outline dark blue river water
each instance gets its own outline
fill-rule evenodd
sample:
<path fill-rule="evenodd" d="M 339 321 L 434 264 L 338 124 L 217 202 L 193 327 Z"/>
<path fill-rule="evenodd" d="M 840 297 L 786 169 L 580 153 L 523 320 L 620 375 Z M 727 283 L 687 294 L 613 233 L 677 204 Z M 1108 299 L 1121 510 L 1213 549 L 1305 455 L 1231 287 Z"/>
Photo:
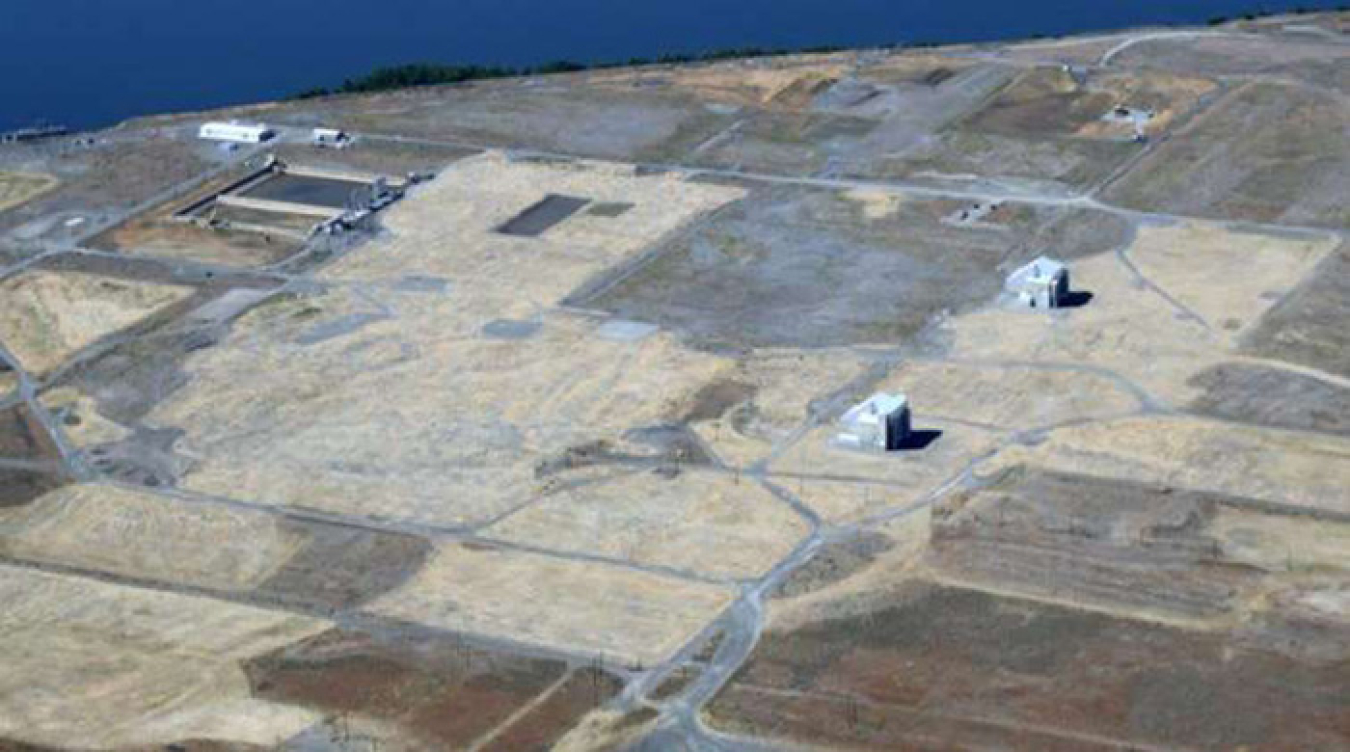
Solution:
<path fill-rule="evenodd" d="M 1213 16 L 1238 14 L 1258 6 L 1274 12 L 1299 6 L 1333 7 L 1333 0 L 309 0 L 3 0 L 0 4 L 0 130 L 46 120 L 78 127 L 106 125 L 133 115 L 191 109 L 281 97 L 315 86 L 332 85 L 381 65 L 418 61 L 520 65 L 563 59 L 598 61 L 736 47 L 864 46 L 915 41 L 975 41 L 1157 24 L 1203 23 Z"/>

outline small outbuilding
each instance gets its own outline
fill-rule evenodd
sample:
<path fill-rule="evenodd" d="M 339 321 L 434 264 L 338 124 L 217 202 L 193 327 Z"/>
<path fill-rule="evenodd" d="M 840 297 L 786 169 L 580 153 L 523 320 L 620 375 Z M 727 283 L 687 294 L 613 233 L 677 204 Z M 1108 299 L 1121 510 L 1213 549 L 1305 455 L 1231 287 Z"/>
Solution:
<path fill-rule="evenodd" d="M 1015 294 L 1020 302 L 1030 308 L 1056 308 L 1066 303 L 1069 297 L 1070 278 L 1067 266 L 1059 261 L 1045 256 L 1041 256 L 1015 271 L 1008 277 L 1005 287 L 1008 292 Z"/>
<path fill-rule="evenodd" d="M 853 407 L 844 414 L 840 422 L 842 430 L 835 438 L 838 445 L 855 448 L 894 451 L 903 448 L 911 433 L 911 416 L 907 397 L 902 394 L 877 393 L 862 403 Z"/>
<path fill-rule="evenodd" d="M 262 143 L 268 141 L 276 135 L 275 131 L 264 124 L 249 124 L 236 121 L 222 122 L 206 122 L 199 129 L 199 137 L 203 139 L 239 143 Z"/>
<path fill-rule="evenodd" d="M 339 149 L 344 148 L 350 144 L 351 140 L 350 136 L 342 130 L 330 128 L 314 128 L 312 131 L 311 142 L 315 147 L 324 148 L 335 148 Z"/>

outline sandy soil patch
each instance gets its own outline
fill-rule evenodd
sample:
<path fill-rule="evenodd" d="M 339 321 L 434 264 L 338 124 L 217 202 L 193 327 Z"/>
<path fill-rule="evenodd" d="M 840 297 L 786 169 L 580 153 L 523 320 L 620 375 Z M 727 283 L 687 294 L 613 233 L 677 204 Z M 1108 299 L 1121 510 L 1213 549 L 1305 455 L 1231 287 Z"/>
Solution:
<path fill-rule="evenodd" d="M 717 577 L 756 578 L 791 551 L 807 531 L 806 523 L 786 505 L 754 482 L 727 474 L 694 470 L 670 478 L 657 471 L 648 471 L 555 494 L 485 530 L 488 536 L 547 548 L 598 554 L 643 564 L 670 567 Z"/>
<path fill-rule="evenodd" d="M 291 737 L 318 719 L 308 711 L 251 700 L 248 681 L 236 661 L 286 645 L 322 630 L 321 621 L 210 600 L 127 587 L 9 567 L 0 567 L 0 600 L 7 605 L 0 617 L 0 698 L 0 735 L 31 743 L 83 749 L 162 744 L 192 738 L 211 738 L 266 745 Z"/>
<path fill-rule="evenodd" d="M 532 554 L 452 544 L 441 549 L 434 558 L 410 583 L 374 602 L 368 609 L 377 614 L 438 627 L 491 635 L 559 649 L 599 655 L 622 662 L 652 665 L 670 656 L 727 605 L 734 595 L 733 589 L 694 583 L 614 566 L 576 562 Z"/>
<path fill-rule="evenodd" d="M 300 536 L 282 528 L 276 516 L 213 505 L 192 504 L 126 489 L 100 485 L 80 485 L 61 488 L 24 507 L 0 512 L 0 552 L 25 560 L 78 567 L 151 580 L 233 591 L 248 591 L 277 571 L 303 544 Z"/>
<path fill-rule="evenodd" d="M 15 355 L 25 369 L 35 373 L 43 373 L 59 365 L 75 353 L 105 336 L 130 326 L 191 295 L 191 287 L 107 278 L 76 272 L 57 272 L 30 270 L 0 282 L 0 339 Z"/>

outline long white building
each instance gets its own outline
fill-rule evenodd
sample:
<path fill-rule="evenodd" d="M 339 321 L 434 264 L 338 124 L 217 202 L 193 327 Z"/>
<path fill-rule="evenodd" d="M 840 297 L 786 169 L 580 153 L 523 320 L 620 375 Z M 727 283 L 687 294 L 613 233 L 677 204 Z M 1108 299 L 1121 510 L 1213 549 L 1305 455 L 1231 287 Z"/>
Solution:
<path fill-rule="evenodd" d="M 250 124 L 233 121 L 225 122 L 206 122 L 199 129 L 199 137 L 203 139 L 242 143 L 262 143 L 274 137 L 276 132 L 264 124 Z"/>

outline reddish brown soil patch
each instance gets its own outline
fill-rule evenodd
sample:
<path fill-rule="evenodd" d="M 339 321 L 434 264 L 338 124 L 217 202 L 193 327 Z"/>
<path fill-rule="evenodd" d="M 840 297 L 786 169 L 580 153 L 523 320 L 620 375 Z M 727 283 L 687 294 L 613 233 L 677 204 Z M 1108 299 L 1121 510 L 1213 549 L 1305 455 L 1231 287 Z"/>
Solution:
<path fill-rule="evenodd" d="M 21 506 L 29 503 L 46 493 L 63 485 L 68 481 L 58 475 L 20 469 L 8 469 L 0 468 L 0 508 Z"/>
<path fill-rule="evenodd" d="M 1350 662 L 1315 664 L 1239 647 L 1223 635 L 1197 633 L 967 590 L 909 582 L 889 606 L 865 615 L 821 622 L 794 631 L 768 633 L 749 662 L 709 708 L 710 721 L 720 730 L 824 744 L 859 744 L 882 749 L 949 750 L 1024 749 L 1078 751 L 1128 748 L 1129 744 L 1287 752 L 1342 749 L 1350 727 Z"/>
<path fill-rule="evenodd" d="M 18 404 L 0 411 L 0 457 L 14 459 L 50 459 L 58 457 L 59 453 L 51 438 L 26 405 Z"/>
<path fill-rule="evenodd" d="M 405 633 L 378 636 L 335 630 L 252 662 L 247 667 L 256 695 L 271 701 L 305 706 L 338 716 L 349 714 L 378 718 L 396 727 L 400 740 L 426 743 L 436 749 L 460 749 L 486 736 L 565 677 L 570 667 L 560 661 L 523 657 L 470 645 L 450 636 Z M 617 692 L 617 682 L 606 673 L 577 672 L 492 742 L 492 749 L 544 749 L 589 710 Z M 501 747 L 502 739 L 510 739 L 515 746 Z"/>
<path fill-rule="evenodd" d="M 622 688 L 617 680 L 609 674 L 592 669 L 586 669 L 574 673 L 559 687 L 523 717 L 512 724 L 484 748 L 481 752 L 546 752 L 583 716 L 615 695 Z"/>

